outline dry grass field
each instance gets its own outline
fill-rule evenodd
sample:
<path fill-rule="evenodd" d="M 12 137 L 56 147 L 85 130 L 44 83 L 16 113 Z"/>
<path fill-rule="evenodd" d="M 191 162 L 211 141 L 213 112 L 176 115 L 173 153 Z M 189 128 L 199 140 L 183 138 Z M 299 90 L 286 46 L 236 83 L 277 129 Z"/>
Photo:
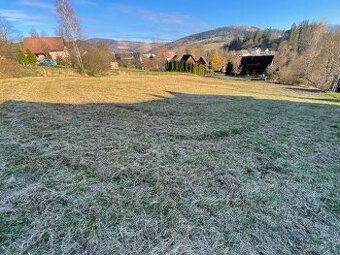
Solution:
<path fill-rule="evenodd" d="M 0 254 L 224 254 L 308 254 L 312 255 L 340 254 L 340 99 L 313 90 L 252 81 L 206 78 L 176 74 L 134 73 L 127 72 L 119 75 L 98 78 L 70 77 L 30 78 L 0 80 Z"/>

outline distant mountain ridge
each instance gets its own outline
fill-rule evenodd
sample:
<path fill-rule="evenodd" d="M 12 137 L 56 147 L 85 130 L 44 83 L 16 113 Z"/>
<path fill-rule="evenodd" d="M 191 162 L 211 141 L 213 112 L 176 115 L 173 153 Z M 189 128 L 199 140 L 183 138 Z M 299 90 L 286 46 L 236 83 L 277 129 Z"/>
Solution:
<path fill-rule="evenodd" d="M 197 45 L 202 45 L 206 49 L 212 49 L 224 46 L 224 45 L 229 43 L 236 37 L 244 38 L 248 33 L 259 31 L 264 31 L 258 27 L 250 26 L 240 26 L 232 25 L 230 26 L 226 26 L 198 33 L 181 38 L 169 43 L 165 43 L 166 48 L 176 51 L 185 51 L 185 49 Z M 109 39 L 97 38 L 93 38 L 86 41 L 91 43 L 102 42 L 106 43 L 111 49 L 117 52 L 122 51 L 127 51 L 134 52 L 139 51 L 142 49 L 145 51 L 151 50 L 154 44 L 150 43 L 130 41 L 122 41 Z M 270 29 L 273 38 L 280 38 L 283 34 L 285 30 L 275 29 Z M 329 31 L 332 32 L 340 31 L 340 25 L 329 25 Z"/>
<path fill-rule="evenodd" d="M 340 24 L 335 24 L 337 25 L 329 25 L 328 30 L 331 32 L 340 32 Z"/>
<path fill-rule="evenodd" d="M 140 51 L 141 47 L 142 48 L 147 51 L 150 50 L 151 50 L 153 44 L 143 42 L 129 41 L 122 41 L 110 39 L 98 38 L 94 38 L 86 40 L 86 42 L 91 43 L 97 43 L 101 42 L 107 44 L 110 48 L 116 52 L 125 52 L 123 51 L 135 52 Z"/>
<path fill-rule="evenodd" d="M 236 36 L 243 37 L 250 32 L 254 32 L 261 29 L 251 26 L 226 26 L 215 29 L 187 36 L 171 42 L 165 44 L 166 47 L 173 50 L 180 50 L 184 48 L 199 44 L 206 46 L 207 48 L 211 47 L 211 48 L 223 46 L 224 44 L 228 43 Z M 102 42 L 106 43 L 109 47 L 115 51 L 139 51 L 142 47 L 146 50 L 152 48 L 152 44 L 143 42 L 123 41 L 107 39 L 99 38 L 94 38 L 86 41 L 91 43 Z M 275 36 L 279 36 L 283 32 L 277 29 L 273 29 L 272 32 Z"/>

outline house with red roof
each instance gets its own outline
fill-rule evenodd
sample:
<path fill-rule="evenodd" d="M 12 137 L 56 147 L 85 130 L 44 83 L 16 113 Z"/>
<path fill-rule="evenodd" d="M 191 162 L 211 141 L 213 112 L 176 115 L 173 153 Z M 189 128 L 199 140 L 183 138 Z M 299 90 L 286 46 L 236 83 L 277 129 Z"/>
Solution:
<path fill-rule="evenodd" d="M 164 58 L 168 61 L 173 60 L 176 56 L 176 54 L 172 51 L 167 51 L 163 53 Z"/>
<path fill-rule="evenodd" d="M 28 38 L 24 38 L 24 41 L 23 46 L 24 50 L 28 49 L 34 53 L 38 58 L 39 61 L 46 59 L 51 59 L 56 60 L 59 58 L 66 58 L 68 55 L 68 53 L 64 39 L 61 37 L 26 37 Z"/>

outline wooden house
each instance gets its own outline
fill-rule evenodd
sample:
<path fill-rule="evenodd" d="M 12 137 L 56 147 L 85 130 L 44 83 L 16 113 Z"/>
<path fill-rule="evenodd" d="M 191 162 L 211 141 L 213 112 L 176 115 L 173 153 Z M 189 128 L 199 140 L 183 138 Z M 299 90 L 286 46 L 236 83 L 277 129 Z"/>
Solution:
<path fill-rule="evenodd" d="M 203 65 L 207 67 L 208 66 L 208 62 L 203 56 L 199 58 L 199 61 L 198 59 L 196 63 L 199 64 Z"/>
<path fill-rule="evenodd" d="M 187 54 L 183 55 L 183 56 L 180 61 L 183 62 L 185 62 L 187 64 L 195 64 L 196 62 L 195 58 L 191 55 L 190 54 Z"/>
<path fill-rule="evenodd" d="M 258 55 L 260 56 L 246 56 L 242 57 L 240 67 L 239 66 L 240 71 L 240 75 L 248 75 L 255 76 L 259 75 L 264 74 L 266 70 L 268 67 L 272 66 L 274 58 L 274 55 L 266 55 L 268 56 L 262 55 Z"/>

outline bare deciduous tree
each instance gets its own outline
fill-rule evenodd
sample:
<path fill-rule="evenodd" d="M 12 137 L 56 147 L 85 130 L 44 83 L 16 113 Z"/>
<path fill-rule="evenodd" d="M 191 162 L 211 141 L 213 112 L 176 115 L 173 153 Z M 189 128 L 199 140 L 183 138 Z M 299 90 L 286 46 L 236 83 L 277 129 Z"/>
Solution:
<path fill-rule="evenodd" d="M 78 45 L 78 41 L 81 37 L 81 28 L 79 20 L 72 6 L 68 0 L 56 0 L 56 9 L 58 17 L 59 24 L 58 29 L 58 34 L 62 35 L 65 38 L 72 43 L 75 52 L 76 58 L 78 63 L 77 63 L 82 72 L 85 72 L 81 54 Z"/>
<path fill-rule="evenodd" d="M 108 45 L 102 42 L 99 42 L 94 45 L 90 44 L 86 44 L 81 47 L 85 48 L 86 52 L 83 57 L 84 66 L 87 73 L 87 74 L 92 75 L 103 75 L 109 73 L 109 72 L 111 68 L 111 63 L 113 60 L 113 55 L 111 50 Z"/>
<path fill-rule="evenodd" d="M 321 88 L 326 90 L 331 88 L 333 84 L 336 77 L 340 75 L 340 33 L 329 33 L 323 41 L 323 45 L 322 50 L 316 60 L 317 65 L 315 69 L 314 67 L 312 78 L 315 82 Z"/>
<path fill-rule="evenodd" d="M 153 57 L 148 59 L 144 59 L 144 66 L 146 69 L 153 70 L 162 70 L 164 69 L 165 61 L 164 55 L 163 55 L 166 50 L 166 48 L 164 44 L 160 43 L 156 42 L 153 42 L 153 46 L 150 52 L 151 53 L 155 55 Z"/>
<path fill-rule="evenodd" d="M 30 31 L 31 38 L 32 37 L 39 37 L 39 34 L 35 28 L 32 28 Z"/>
<path fill-rule="evenodd" d="M 14 30 L 10 22 L 4 17 L 0 16 L 0 41 L 3 42 L 7 42 L 9 39 L 10 34 L 12 34 Z"/>
<path fill-rule="evenodd" d="M 5 17 L 0 16 L 0 56 L 4 57 L 4 56 L 8 57 L 12 55 L 13 51 L 12 43 L 10 42 L 10 38 L 15 32 L 12 25 L 11 24 Z"/>
<path fill-rule="evenodd" d="M 311 33 L 311 37 L 310 38 L 307 42 L 305 46 L 305 51 L 301 56 L 305 60 L 301 62 L 304 63 L 303 68 L 303 72 L 304 78 L 310 82 L 312 81 L 308 78 L 310 78 L 312 73 L 316 58 L 320 54 L 325 33 L 326 33 L 327 28 L 326 24 L 322 23 L 318 23 L 314 28 Z"/>

